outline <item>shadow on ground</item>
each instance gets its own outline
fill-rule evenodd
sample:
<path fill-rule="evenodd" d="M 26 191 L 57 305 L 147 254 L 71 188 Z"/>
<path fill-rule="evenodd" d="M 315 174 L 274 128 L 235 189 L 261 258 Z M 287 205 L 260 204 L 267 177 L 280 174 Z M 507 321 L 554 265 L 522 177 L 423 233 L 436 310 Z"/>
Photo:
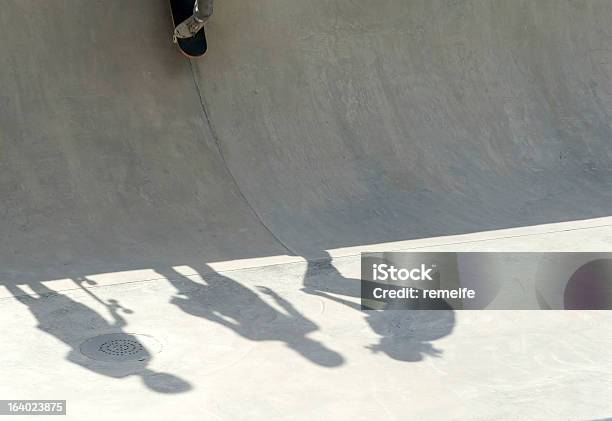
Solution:
<path fill-rule="evenodd" d="M 122 314 L 131 314 L 132 311 L 121 306 L 117 300 L 104 301 L 88 290 L 85 284 L 95 285 L 94 281 L 83 279 L 78 279 L 74 282 L 93 299 L 106 307 L 113 321 L 109 323 L 107 319 L 91 308 L 74 300 L 68 296 L 48 288 L 42 282 L 27 284 L 33 290 L 38 292 L 39 297 L 30 296 L 22 287 L 8 283 L 4 285 L 19 302 L 27 307 L 38 323 L 37 328 L 67 345 L 71 349 L 65 359 L 97 374 L 119 379 L 134 376 L 140 377 L 144 385 L 151 390 L 161 393 L 179 393 L 188 391 L 193 387 L 184 380 L 170 373 L 157 372 L 147 367 L 151 355 L 147 349 L 147 360 L 127 363 L 106 363 L 89 359 L 80 352 L 79 347 L 86 340 L 94 336 L 111 333 L 124 333 L 128 323 Z"/>
<path fill-rule="evenodd" d="M 265 301 L 256 293 L 233 279 L 215 272 L 210 269 L 211 273 L 202 276 L 206 283 L 201 284 L 175 271 L 156 270 L 176 288 L 177 294 L 169 301 L 186 313 L 218 324 L 251 341 L 279 341 L 311 362 L 319 366 L 333 368 L 344 364 L 344 359 L 340 354 L 321 343 L 308 337 L 308 334 L 320 330 L 318 326 L 299 311 L 288 301 L 268 287 L 258 287 L 260 293 L 269 296 L 283 310 L 280 311 Z"/>
<path fill-rule="evenodd" d="M 453 310 L 438 310 L 434 311 L 412 310 L 380 311 L 362 311 L 360 303 L 360 279 L 348 279 L 341 274 L 332 263 L 332 259 L 328 253 L 326 259 L 314 261 L 310 261 L 304 277 L 304 285 L 303 292 L 324 298 L 346 306 L 363 314 L 372 331 L 380 336 L 378 343 L 371 344 L 366 347 L 376 353 L 381 352 L 396 360 L 410 362 L 417 362 L 423 360 L 425 356 L 440 357 L 443 352 L 433 346 L 432 342 L 452 333 L 455 323 L 455 315 Z"/>

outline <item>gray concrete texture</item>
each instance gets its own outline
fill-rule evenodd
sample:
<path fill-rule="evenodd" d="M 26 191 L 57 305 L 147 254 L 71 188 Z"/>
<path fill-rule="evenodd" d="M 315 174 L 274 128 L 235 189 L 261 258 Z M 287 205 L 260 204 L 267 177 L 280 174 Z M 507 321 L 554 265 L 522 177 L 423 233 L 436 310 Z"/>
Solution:
<path fill-rule="evenodd" d="M 612 75 L 611 29 L 612 7 L 608 1 L 500 1 L 380 0 L 374 4 L 351 0 L 263 0 L 253 4 L 232 0 L 221 1 L 209 26 L 210 50 L 205 59 L 191 63 L 181 58 L 173 44 L 166 0 L 103 1 L 5 1 L 0 12 L 0 216 L 0 276 L 10 280 L 35 280 L 159 266 L 184 265 L 286 254 L 316 259 L 326 249 L 606 216 L 610 215 Z"/>
<path fill-rule="evenodd" d="M 171 19 L 167 0 L 3 0 L 0 11 L 0 241 L 1 399 L 68 399 L 68 419 L 232 419 L 420 419 L 601 419 L 611 416 L 609 312 L 360 312 L 358 248 L 439 251 L 611 251 L 612 65 L 612 2 L 595 0 L 310 0 L 219 1 L 208 29 L 210 52 L 201 61 L 187 61 L 172 43 Z M 81 352 L 83 343 L 99 334 L 151 335 L 162 349 L 145 362 L 111 364 L 90 359 Z"/>

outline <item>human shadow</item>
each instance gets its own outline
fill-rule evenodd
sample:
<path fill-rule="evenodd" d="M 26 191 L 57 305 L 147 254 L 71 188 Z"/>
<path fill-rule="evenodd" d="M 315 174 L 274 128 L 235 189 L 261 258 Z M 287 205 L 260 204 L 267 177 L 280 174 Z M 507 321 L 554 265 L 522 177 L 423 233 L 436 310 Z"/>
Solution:
<path fill-rule="evenodd" d="M 95 285 L 94 281 L 81 278 L 75 280 L 77 286 L 95 300 L 106 307 L 113 321 L 111 324 L 100 314 L 86 305 L 74 300 L 66 295 L 48 288 L 41 282 L 27 284 L 32 290 L 37 291 L 39 297 L 30 296 L 21 286 L 8 283 L 4 285 L 18 302 L 26 306 L 37 321 L 37 328 L 67 345 L 70 349 L 66 357 L 68 361 L 98 374 L 115 378 L 125 378 L 131 376 L 140 377 L 143 383 L 150 389 L 156 392 L 168 394 L 186 392 L 192 388 L 189 383 L 170 373 L 157 372 L 147 367 L 151 354 L 145 347 L 146 355 L 139 361 L 115 363 L 107 363 L 89 359 L 80 352 L 80 345 L 86 340 L 98 334 L 117 333 L 123 333 L 128 323 L 122 314 L 132 314 L 131 310 L 121 306 L 117 300 L 103 301 L 92 292 L 83 284 Z M 138 342 L 137 337 L 127 334 L 126 339 L 131 339 Z"/>
<path fill-rule="evenodd" d="M 325 251 L 325 258 L 309 261 L 304 277 L 302 291 L 308 294 L 318 296 L 346 306 L 364 314 L 366 321 L 372 330 L 380 336 L 378 343 L 365 346 L 375 353 L 383 353 L 395 360 L 409 362 L 417 362 L 423 360 L 425 356 L 440 357 L 444 352 L 434 347 L 432 342 L 452 333 L 455 323 L 455 315 L 453 309 L 437 310 L 389 310 L 383 311 L 363 310 L 360 303 L 361 293 L 361 280 L 347 278 L 340 273 L 332 263 L 332 257 Z"/>
<path fill-rule="evenodd" d="M 295 308 L 292 304 L 270 288 L 257 287 L 259 292 L 269 297 L 282 311 L 278 310 L 266 301 L 258 294 L 238 282 L 211 270 L 202 276 L 206 284 L 201 284 L 175 271 L 157 270 L 178 290 L 170 302 L 186 313 L 218 324 L 251 341 L 279 341 L 311 362 L 320 366 L 331 368 L 341 366 L 344 362 L 343 356 L 319 342 L 307 336 L 311 333 L 317 331 L 319 327 Z"/>

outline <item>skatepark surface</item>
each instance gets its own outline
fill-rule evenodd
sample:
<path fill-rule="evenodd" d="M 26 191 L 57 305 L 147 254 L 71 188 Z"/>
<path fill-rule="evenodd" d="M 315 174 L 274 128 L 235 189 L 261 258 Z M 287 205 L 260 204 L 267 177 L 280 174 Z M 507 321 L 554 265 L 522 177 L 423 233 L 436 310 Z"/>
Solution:
<path fill-rule="evenodd" d="M 171 42 L 172 24 L 167 1 L 4 0 L 0 13 L 0 313 L 3 328 L 0 399 L 67 399 L 68 419 L 372 419 L 600 419 L 611 417 L 612 315 L 604 312 L 364 312 L 358 310 L 360 250 L 611 251 L 612 237 L 612 2 L 593 0 L 380 0 L 375 3 L 358 0 L 220 0 L 207 30 L 210 51 L 199 61 L 187 61 Z M 116 332 L 150 335 L 163 347 L 146 365 L 111 365 L 88 360 L 78 348 L 88 337 Z"/>

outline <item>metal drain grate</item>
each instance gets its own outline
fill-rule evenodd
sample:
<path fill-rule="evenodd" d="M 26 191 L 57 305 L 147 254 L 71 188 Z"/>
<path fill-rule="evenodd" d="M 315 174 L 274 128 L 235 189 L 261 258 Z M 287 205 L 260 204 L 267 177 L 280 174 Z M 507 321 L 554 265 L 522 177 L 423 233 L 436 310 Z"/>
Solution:
<path fill-rule="evenodd" d="M 116 356 L 135 355 L 143 351 L 144 347 L 138 342 L 134 340 L 128 339 L 115 339 L 101 344 L 98 350 L 101 352 L 111 355 Z"/>
<path fill-rule="evenodd" d="M 88 357 L 100 361 L 113 362 L 147 361 L 153 354 L 161 351 L 161 345 L 154 339 L 149 336 L 123 333 L 101 335 L 91 338 L 81 344 L 80 349 L 81 353 Z"/>

